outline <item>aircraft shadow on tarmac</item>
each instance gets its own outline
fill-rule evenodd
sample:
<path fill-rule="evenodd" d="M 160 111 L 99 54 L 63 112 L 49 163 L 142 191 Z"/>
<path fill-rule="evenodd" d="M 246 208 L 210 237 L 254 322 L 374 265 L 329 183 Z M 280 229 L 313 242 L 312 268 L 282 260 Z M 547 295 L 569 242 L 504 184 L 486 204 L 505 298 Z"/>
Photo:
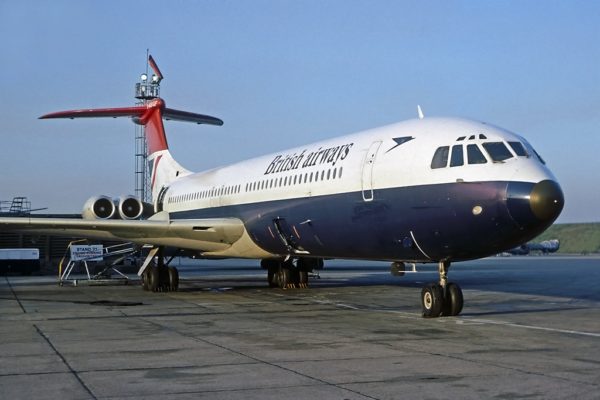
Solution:
<path fill-rule="evenodd" d="M 600 302 L 600 292 L 595 285 L 589 282 L 600 282 L 600 258 L 579 258 L 565 259 L 557 257 L 533 257 L 518 259 L 493 258 L 452 265 L 448 280 L 458 282 L 465 291 L 474 290 L 485 292 L 497 292 L 536 296 L 557 297 L 565 299 L 572 299 L 571 306 L 579 306 L 578 302 L 583 301 Z M 314 290 L 331 287 L 382 286 L 395 286 L 419 289 L 426 283 L 437 281 L 437 268 L 433 265 L 423 265 L 417 266 L 418 273 L 408 273 L 400 277 L 390 275 L 388 266 L 365 267 L 355 266 L 336 266 L 319 272 L 321 279 L 310 278 L 310 287 Z M 183 280 L 197 287 L 183 286 L 180 290 L 189 291 L 204 290 L 208 287 L 230 287 L 234 290 L 253 290 L 266 287 L 266 273 L 262 274 L 254 269 L 253 276 L 237 276 L 233 274 L 218 280 L 212 279 L 208 282 L 199 276 Z M 228 272 L 249 273 L 250 268 L 233 268 Z M 293 291 L 302 289 L 287 289 Z"/>

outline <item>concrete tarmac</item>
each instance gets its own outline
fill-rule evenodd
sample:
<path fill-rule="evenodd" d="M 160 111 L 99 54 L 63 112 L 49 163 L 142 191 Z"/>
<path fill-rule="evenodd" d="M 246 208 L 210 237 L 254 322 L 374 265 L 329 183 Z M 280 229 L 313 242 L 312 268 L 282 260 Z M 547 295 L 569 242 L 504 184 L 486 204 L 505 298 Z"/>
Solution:
<path fill-rule="evenodd" d="M 449 277 L 462 286 L 466 303 L 461 316 L 424 320 L 420 315 L 420 287 L 437 278 L 435 266 L 418 267 L 421 272 L 400 277 L 390 276 L 388 263 L 335 262 L 321 273 L 321 279 L 312 279 L 310 289 L 267 289 L 265 273 L 252 262 L 214 261 L 181 267 L 181 291 L 174 293 L 148 293 L 136 284 L 124 286 L 58 286 L 52 277 L 0 277 L 0 399 L 109 399 L 113 398 L 176 399 L 506 399 L 599 399 L 600 391 L 600 258 L 532 257 L 491 258 L 453 265 Z"/>

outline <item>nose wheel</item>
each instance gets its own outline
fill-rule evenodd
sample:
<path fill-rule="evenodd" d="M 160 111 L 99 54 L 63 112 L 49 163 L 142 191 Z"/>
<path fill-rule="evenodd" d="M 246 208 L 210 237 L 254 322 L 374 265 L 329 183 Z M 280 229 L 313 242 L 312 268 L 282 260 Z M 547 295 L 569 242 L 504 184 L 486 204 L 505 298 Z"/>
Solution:
<path fill-rule="evenodd" d="M 440 316 L 454 316 L 459 315 L 462 310 L 464 301 L 462 291 L 457 284 L 447 281 L 447 273 L 450 267 L 450 261 L 440 261 L 438 267 L 440 278 L 439 283 L 431 283 L 427 285 L 422 289 L 421 293 L 422 315 L 426 318 L 436 318 Z"/>

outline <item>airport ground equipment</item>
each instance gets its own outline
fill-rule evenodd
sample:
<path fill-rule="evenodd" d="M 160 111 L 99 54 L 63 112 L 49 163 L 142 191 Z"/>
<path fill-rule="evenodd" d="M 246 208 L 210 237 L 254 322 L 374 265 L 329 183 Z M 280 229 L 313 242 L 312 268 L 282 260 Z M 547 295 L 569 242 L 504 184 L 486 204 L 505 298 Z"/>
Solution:
<path fill-rule="evenodd" d="M 131 243 L 123 243 L 105 247 L 102 245 L 89 245 L 86 239 L 70 242 L 59 264 L 59 285 L 69 282 L 75 285 L 86 280 L 86 283 L 115 283 L 119 281 L 126 284 L 128 281 L 128 277 L 116 268 L 116 265 L 139 251 L 139 247 Z M 91 274 L 88 262 L 100 262 L 98 261 L 109 262 L 101 271 Z M 84 267 L 87 278 L 83 280 L 70 277 L 73 271 L 77 265 Z M 113 272 L 120 276 L 118 279 L 110 279 Z"/>

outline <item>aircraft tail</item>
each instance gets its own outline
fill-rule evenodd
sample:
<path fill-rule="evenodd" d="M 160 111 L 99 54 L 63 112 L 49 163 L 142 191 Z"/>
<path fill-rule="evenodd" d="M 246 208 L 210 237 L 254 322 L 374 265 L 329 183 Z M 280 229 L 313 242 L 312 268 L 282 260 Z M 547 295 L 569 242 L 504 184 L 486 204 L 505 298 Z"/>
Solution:
<path fill-rule="evenodd" d="M 199 124 L 222 125 L 223 121 L 215 117 L 167 108 L 163 99 L 157 98 L 142 105 L 131 107 L 74 110 L 57 112 L 41 116 L 40 119 L 66 118 L 123 117 L 131 117 L 135 123 L 145 126 L 148 149 L 148 161 L 151 174 L 151 186 L 153 202 L 155 202 L 162 188 L 177 178 L 191 173 L 174 160 L 169 151 L 163 123 L 163 119 L 192 122 Z"/>

